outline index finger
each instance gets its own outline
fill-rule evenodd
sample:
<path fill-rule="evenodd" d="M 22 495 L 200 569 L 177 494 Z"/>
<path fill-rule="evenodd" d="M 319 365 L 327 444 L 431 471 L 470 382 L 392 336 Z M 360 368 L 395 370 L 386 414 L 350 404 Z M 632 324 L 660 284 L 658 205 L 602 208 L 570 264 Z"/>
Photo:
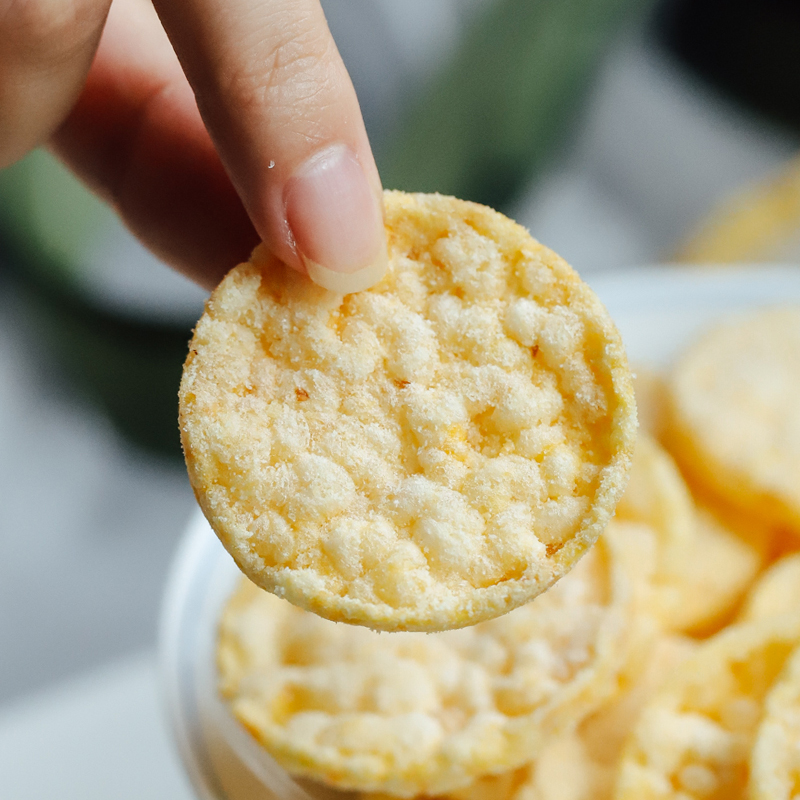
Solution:
<path fill-rule="evenodd" d="M 318 0 L 155 0 L 155 5 L 193 89 L 206 126 L 259 234 L 280 259 L 307 273 L 317 282 L 336 291 L 353 291 L 371 286 L 382 276 L 387 262 L 380 182 L 353 87 L 330 33 Z"/>

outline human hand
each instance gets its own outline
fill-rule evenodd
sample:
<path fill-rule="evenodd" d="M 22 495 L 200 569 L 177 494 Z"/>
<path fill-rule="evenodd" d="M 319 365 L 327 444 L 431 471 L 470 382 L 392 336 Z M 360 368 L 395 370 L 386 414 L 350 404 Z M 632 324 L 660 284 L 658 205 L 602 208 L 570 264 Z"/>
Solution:
<path fill-rule="evenodd" d="M 386 243 L 382 220 L 381 186 L 354 90 L 316 0 L 153 0 L 131 0 L 107 0 L 0 0 L 0 168 L 47 141 L 71 168 L 114 207 L 138 237 L 165 260 L 209 289 L 262 238 L 276 256 L 325 287 L 354 292 L 378 281 L 386 266 Z"/>

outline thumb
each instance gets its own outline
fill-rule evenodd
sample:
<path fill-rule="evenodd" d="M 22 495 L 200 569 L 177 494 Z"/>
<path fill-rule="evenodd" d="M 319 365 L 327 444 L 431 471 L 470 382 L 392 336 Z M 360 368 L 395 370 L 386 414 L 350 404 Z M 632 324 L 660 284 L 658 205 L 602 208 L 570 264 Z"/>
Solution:
<path fill-rule="evenodd" d="M 387 265 L 381 186 L 353 86 L 329 31 L 318 0 L 155 0 L 155 5 L 195 93 L 204 122 L 259 234 L 276 256 L 324 287 L 343 293 L 370 287 L 381 277 Z"/>

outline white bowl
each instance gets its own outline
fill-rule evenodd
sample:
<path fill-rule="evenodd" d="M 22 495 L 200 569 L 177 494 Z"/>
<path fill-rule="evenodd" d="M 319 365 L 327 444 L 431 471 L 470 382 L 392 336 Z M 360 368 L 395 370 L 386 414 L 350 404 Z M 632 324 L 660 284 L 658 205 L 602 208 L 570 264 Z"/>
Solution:
<path fill-rule="evenodd" d="M 215 637 L 221 609 L 241 574 L 198 511 L 188 527 L 173 564 L 164 601 L 160 646 L 163 691 L 173 732 L 188 775 L 201 800 L 310 800 L 353 797 L 348 793 L 334 792 L 291 778 L 232 717 L 216 692 Z M 752 266 L 717 268 L 660 266 L 607 274 L 589 280 L 620 328 L 631 363 L 662 368 L 706 327 L 727 316 L 759 306 L 800 302 L 800 266 Z"/>

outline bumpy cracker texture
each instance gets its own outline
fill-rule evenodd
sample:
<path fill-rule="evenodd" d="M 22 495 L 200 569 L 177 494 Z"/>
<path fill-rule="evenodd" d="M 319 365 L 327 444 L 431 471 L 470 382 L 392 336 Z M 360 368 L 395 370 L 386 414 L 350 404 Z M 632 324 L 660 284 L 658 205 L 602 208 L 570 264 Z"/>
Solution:
<path fill-rule="evenodd" d="M 620 676 L 619 692 L 605 705 L 586 718 L 579 726 L 551 740 L 531 763 L 513 772 L 481 778 L 466 788 L 430 800 L 550 800 L 610 800 L 613 794 L 616 765 L 625 741 L 649 697 L 697 647 L 691 639 L 675 636 L 664 636 L 652 642 L 644 663 L 631 664 Z M 361 800 L 391 800 L 389 795 L 364 795 Z"/>
<path fill-rule="evenodd" d="M 710 800 L 735 800 L 746 797 L 748 778 L 748 760 L 761 716 L 764 700 L 793 650 L 800 642 L 800 615 L 796 613 L 761 622 L 743 624 L 728 628 L 704 644 L 679 668 L 668 682 L 649 702 L 623 752 L 615 795 L 616 800 Z"/>
<path fill-rule="evenodd" d="M 500 618 L 465 629 L 434 634 L 374 632 L 361 627 L 336 624 L 301 610 L 245 582 L 227 607 L 221 624 L 218 657 L 222 691 L 230 700 L 234 714 L 287 770 L 335 786 L 409 797 L 419 794 L 439 794 L 465 787 L 482 776 L 512 770 L 534 757 L 548 742 L 601 704 L 614 689 L 622 663 L 632 610 L 625 571 L 602 541 L 558 584 L 535 601 Z"/>
<path fill-rule="evenodd" d="M 751 757 L 751 769 L 749 793 L 750 800 L 796 800 L 800 795 L 800 649 L 796 649 L 779 679 L 766 698 L 764 717 L 759 728 Z"/>
<path fill-rule="evenodd" d="M 571 567 L 603 530 L 624 487 L 636 426 L 631 382 L 619 336 L 601 304 L 564 261 L 532 239 L 524 229 L 488 208 L 439 196 L 388 193 L 385 199 L 391 270 L 373 290 L 343 296 L 322 290 L 256 252 L 252 262 L 233 269 L 213 295 L 197 327 L 181 385 L 181 432 L 191 481 L 206 517 L 245 573 L 259 585 L 325 617 L 390 630 L 433 630 L 459 627 L 509 611 L 542 592 Z"/>
<path fill-rule="evenodd" d="M 683 468 L 734 506 L 788 528 L 800 535 L 800 404 L 797 399 L 800 394 L 800 307 L 789 307 L 761 311 L 735 319 L 712 330 L 681 359 L 672 378 L 667 437 Z"/>

